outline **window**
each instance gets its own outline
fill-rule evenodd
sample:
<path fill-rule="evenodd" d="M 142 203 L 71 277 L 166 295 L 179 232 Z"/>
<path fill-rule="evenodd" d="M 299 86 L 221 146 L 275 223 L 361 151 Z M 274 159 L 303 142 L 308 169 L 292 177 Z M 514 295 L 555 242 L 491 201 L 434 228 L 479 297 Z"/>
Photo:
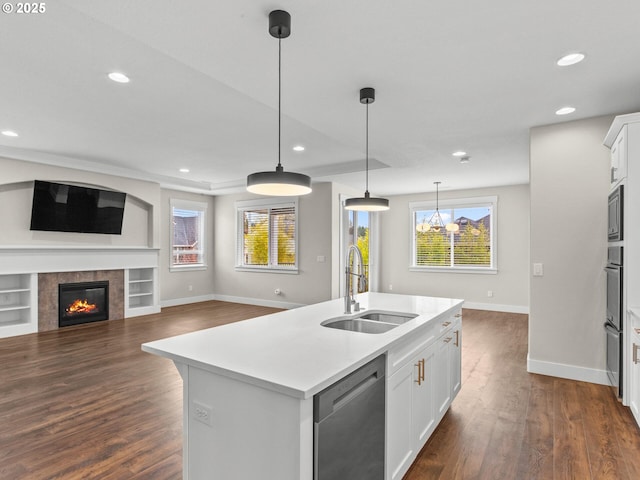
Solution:
<path fill-rule="evenodd" d="M 286 200 L 282 201 L 272 199 L 237 202 L 237 257 L 236 268 L 241 269 L 279 271 L 293 273 L 297 273 L 297 201 Z"/>
<path fill-rule="evenodd" d="M 411 269 L 420 270 L 472 271 L 486 273 L 496 273 L 496 247 L 495 249 L 497 197 L 483 197 L 470 199 L 441 201 L 438 209 L 445 224 L 454 224 L 459 227 L 455 232 L 442 229 L 438 232 L 423 227 L 435 212 L 435 202 L 410 202 L 412 250 Z"/>
<path fill-rule="evenodd" d="M 346 210 L 349 219 L 347 243 L 345 251 L 352 245 L 356 245 L 359 249 L 363 258 L 363 272 L 366 278 L 366 285 L 357 285 L 358 290 L 357 293 L 361 293 L 369 291 L 370 278 L 370 265 L 369 261 L 370 257 L 370 220 L 371 214 L 367 211 L 358 211 Z M 354 282 L 354 277 L 350 277 L 350 281 Z M 357 280 L 355 283 L 358 284 Z"/>
<path fill-rule="evenodd" d="M 205 245 L 205 223 L 207 204 L 175 199 L 171 199 L 171 261 L 170 270 L 197 269 L 206 268 Z"/>

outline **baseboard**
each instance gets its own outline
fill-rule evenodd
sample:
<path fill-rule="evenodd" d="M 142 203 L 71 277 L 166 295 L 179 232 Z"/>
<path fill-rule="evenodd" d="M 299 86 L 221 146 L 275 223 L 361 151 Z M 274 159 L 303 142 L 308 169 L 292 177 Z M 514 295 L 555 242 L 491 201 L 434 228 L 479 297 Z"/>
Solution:
<path fill-rule="evenodd" d="M 511 313 L 524 314 L 529 314 L 529 307 L 527 306 L 506 305 L 496 304 L 483 303 L 469 302 L 465 301 L 463 308 L 492 311 Z"/>
<path fill-rule="evenodd" d="M 303 304 L 269 300 L 247 297 L 241 297 L 235 296 L 214 294 L 213 296 L 215 300 L 253 305 L 271 307 L 275 308 L 290 309 L 298 308 L 307 305 Z"/>
<path fill-rule="evenodd" d="M 573 380 L 605 385 L 610 385 L 606 371 L 576 366 L 536 360 L 531 359 L 528 355 L 527 360 L 527 372 L 551 376 Z"/>
<path fill-rule="evenodd" d="M 216 300 L 215 295 L 211 294 L 198 296 L 188 297 L 174 299 L 164 300 L 160 302 L 161 307 L 167 307 L 183 305 L 202 302 L 207 301 Z"/>

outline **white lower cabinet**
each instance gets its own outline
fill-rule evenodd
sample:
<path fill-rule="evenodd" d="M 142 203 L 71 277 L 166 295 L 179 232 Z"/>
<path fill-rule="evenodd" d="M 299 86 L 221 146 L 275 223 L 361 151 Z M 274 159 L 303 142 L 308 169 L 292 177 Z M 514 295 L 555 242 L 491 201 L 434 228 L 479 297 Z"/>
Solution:
<path fill-rule="evenodd" d="M 387 412 L 387 479 L 400 479 L 408 469 L 421 447 L 435 428 L 434 376 L 435 344 L 421 350 L 407 363 L 391 376 L 389 380 L 387 398 L 388 405 Z"/>
<path fill-rule="evenodd" d="M 386 480 L 398 480 L 402 478 L 420 451 L 451 404 L 461 385 L 461 324 L 459 314 L 444 324 L 443 332 L 426 331 L 422 337 L 413 342 L 414 349 L 402 354 L 390 351 L 392 369 L 394 357 L 404 358 L 404 363 L 390 372 L 387 388 L 387 443 Z"/>
<path fill-rule="evenodd" d="M 638 424 L 640 425 L 640 329 L 633 328 L 631 333 L 632 337 L 631 347 L 632 361 L 630 364 L 630 372 L 629 370 L 630 379 L 629 406 Z"/>

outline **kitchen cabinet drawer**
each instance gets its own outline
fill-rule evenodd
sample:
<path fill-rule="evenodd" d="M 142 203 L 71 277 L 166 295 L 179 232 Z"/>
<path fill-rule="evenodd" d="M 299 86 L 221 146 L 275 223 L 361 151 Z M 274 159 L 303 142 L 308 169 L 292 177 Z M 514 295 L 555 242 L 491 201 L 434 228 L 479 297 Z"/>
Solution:
<path fill-rule="evenodd" d="M 436 337 L 439 333 L 436 325 L 430 325 L 423 329 L 418 330 L 413 334 L 411 338 L 394 347 L 388 351 L 388 358 L 387 369 L 388 375 L 392 375 L 410 361 L 415 354 L 419 351 L 435 341 Z"/>

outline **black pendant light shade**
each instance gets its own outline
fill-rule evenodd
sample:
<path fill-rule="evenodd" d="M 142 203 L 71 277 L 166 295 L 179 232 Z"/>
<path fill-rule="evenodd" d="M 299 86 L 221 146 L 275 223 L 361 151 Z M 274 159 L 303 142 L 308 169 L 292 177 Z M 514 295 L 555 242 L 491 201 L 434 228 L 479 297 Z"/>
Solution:
<path fill-rule="evenodd" d="M 368 108 L 369 104 L 373 103 L 375 99 L 375 89 L 370 87 L 360 89 L 360 103 L 366 104 L 366 189 L 363 197 L 350 198 L 345 201 L 345 209 L 359 211 L 383 211 L 389 209 L 389 200 L 384 198 L 379 198 L 371 197 L 368 188 Z"/>
<path fill-rule="evenodd" d="M 291 18 L 288 12 L 280 10 L 274 10 L 269 15 L 269 33 L 279 41 L 278 90 L 278 163 L 274 171 L 259 172 L 248 175 L 247 180 L 247 190 L 252 193 L 274 196 L 294 196 L 307 194 L 311 192 L 311 178 L 303 174 L 291 172 L 285 172 L 281 162 L 281 39 L 289 37 L 291 30 Z"/>

